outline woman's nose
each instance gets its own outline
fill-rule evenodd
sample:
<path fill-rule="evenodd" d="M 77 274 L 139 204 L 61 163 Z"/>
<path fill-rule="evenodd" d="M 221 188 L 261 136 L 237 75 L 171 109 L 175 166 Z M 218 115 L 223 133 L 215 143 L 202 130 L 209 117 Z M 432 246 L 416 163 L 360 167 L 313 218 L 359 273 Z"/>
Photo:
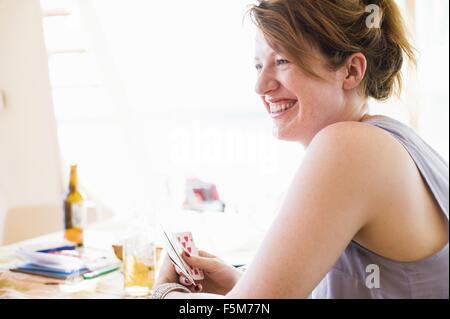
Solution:
<path fill-rule="evenodd" d="M 263 71 L 262 71 L 259 76 L 256 83 L 255 88 L 255 92 L 259 95 L 264 95 L 268 93 L 269 92 L 276 90 L 279 86 L 279 82 L 273 77 Z"/>

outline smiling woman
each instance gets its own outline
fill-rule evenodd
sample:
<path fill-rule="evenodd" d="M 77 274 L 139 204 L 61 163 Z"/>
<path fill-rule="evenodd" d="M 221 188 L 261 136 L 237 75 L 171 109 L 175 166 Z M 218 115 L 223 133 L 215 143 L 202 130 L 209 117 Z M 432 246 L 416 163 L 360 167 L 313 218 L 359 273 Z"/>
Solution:
<path fill-rule="evenodd" d="M 384 10 L 376 10 L 376 21 L 383 21 L 383 29 L 376 25 L 367 25 L 367 4 L 355 0 L 337 4 L 333 1 L 324 1 L 317 4 L 310 1 L 303 1 L 298 4 L 283 3 L 278 1 L 262 2 L 249 12 L 260 31 L 258 38 L 260 52 L 256 52 L 256 67 L 260 74 L 256 89 L 259 96 L 264 94 L 272 115 L 281 121 L 281 116 L 288 117 L 287 113 L 292 114 L 290 124 L 276 126 L 276 133 L 280 138 L 297 140 L 299 131 L 293 132 L 294 120 L 294 112 L 304 114 L 297 117 L 296 122 L 303 116 L 305 125 L 309 116 L 314 118 L 315 127 L 310 127 L 311 133 L 305 132 L 302 138 L 305 145 L 323 127 L 336 121 L 344 119 L 354 119 L 365 111 L 367 97 L 383 100 L 389 98 L 395 90 L 401 87 L 401 70 L 404 55 L 415 64 L 413 48 L 408 41 L 399 10 L 396 4 L 390 1 L 380 1 L 378 5 Z M 349 75 L 338 71 L 350 62 L 355 64 L 350 72 L 361 71 L 356 83 L 346 83 L 346 85 L 357 85 L 361 98 L 354 96 L 352 104 L 361 104 L 347 109 L 344 104 L 349 98 L 338 94 L 338 89 L 342 84 L 342 78 Z M 277 96 L 265 95 L 265 91 L 274 91 L 281 95 L 281 90 L 273 90 L 273 86 L 277 85 L 277 81 L 270 81 L 269 76 L 275 77 L 279 73 L 279 82 L 285 87 L 286 95 L 302 92 L 302 95 L 290 100 Z M 289 112 L 286 107 L 292 108 L 294 104 L 288 102 L 300 100 L 299 107 Z M 290 62 L 299 68 L 288 67 Z M 287 102 L 285 104 L 277 104 L 273 101 Z M 328 21 L 331 14 L 334 21 Z M 327 107 L 323 109 L 318 108 L 322 105 Z"/>
<path fill-rule="evenodd" d="M 198 256 L 186 255 L 185 260 L 190 265 L 204 270 L 206 279 L 200 283 L 205 292 L 218 293 L 210 287 L 221 287 L 220 293 L 229 298 L 395 298 L 449 298 L 448 224 L 449 204 L 449 176 L 448 163 L 413 131 L 405 125 L 388 117 L 369 113 L 368 98 L 384 100 L 401 88 L 401 70 L 405 57 L 414 62 L 414 51 L 406 36 L 406 28 L 395 0 L 370 1 L 370 5 L 377 7 L 379 27 L 368 23 L 368 1 L 340 0 L 261 0 L 249 10 L 258 28 L 255 59 L 258 76 L 255 89 L 272 119 L 275 137 L 297 142 L 306 147 L 306 154 L 294 178 L 278 215 L 268 232 L 256 256 L 244 274 L 240 274 L 216 257 L 203 252 Z M 173 267 L 167 260 L 159 278 L 161 284 L 179 279 Z M 199 297 L 174 292 L 167 297 Z M 188 286 L 180 275 L 179 282 Z"/>

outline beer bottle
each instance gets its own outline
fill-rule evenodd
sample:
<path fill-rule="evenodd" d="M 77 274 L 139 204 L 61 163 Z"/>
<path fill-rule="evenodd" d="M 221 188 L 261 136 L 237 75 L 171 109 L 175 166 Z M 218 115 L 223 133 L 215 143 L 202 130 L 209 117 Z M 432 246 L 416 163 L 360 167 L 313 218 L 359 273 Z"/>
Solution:
<path fill-rule="evenodd" d="M 84 198 L 79 189 L 78 182 L 77 169 L 77 165 L 71 165 L 69 185 L 69 190 L 64 200 L 64 209 L 65 237 L 68 240 L 75 243 L 79 246 L 83 246 L 83 232 L 85 217 L 85 213 Z"/>

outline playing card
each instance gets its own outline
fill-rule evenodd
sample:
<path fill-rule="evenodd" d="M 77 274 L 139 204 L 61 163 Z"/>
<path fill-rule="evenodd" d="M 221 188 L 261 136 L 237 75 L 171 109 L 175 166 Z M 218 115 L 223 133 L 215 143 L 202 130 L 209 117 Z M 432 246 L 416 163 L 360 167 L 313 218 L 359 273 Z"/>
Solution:
<path fill-rule="evenodd" d="M 195 286 L 196 284 L 191 274 L 189 273 L 188 266 L 179 254 L 177 250 L 177 246 L 171 239 L 163 229 L 165 244 L 166 249 L 168 253 L 168 255 L 174 265 L 179 268 L 179 269 L 188 280 Z"/>
<path fill-rule="evenodd" d="M 185 251 L 194 256 L 199 256 L 198 250 L 194 242 L 193 237 L 191 232 L 179 232 L 177 233 L 173 233 L 173 240 L 177 243 L 178 247 L 178 251 L 180 255 Z M 187 269 L 191 276 L 196 280 L 204 280 L 204 274 L 202 270 L 189 266 L 186 262 Z"/>

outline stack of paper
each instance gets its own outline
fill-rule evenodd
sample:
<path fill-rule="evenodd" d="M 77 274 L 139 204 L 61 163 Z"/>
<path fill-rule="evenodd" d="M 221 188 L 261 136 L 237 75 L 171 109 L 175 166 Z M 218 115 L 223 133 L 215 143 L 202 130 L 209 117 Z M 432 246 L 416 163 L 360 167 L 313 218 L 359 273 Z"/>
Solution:
<path fill-rule="evenodd" d="M 78 248 L 73 244 L 69 242 L 63 242 L 55 244 L 33 245 L 20 248 L 16 252 L 17 256 L 25 262 L 10 271 L 14 271 L 38 275 L 55 278 L 64 279 L 81 276 L 92 272 L 101 273 L 101 269 L 109 269 L 114 270 L 118 268 L 119 262 L 111 252 L 106 252 L 102 250 L 83 248 Z"/>

